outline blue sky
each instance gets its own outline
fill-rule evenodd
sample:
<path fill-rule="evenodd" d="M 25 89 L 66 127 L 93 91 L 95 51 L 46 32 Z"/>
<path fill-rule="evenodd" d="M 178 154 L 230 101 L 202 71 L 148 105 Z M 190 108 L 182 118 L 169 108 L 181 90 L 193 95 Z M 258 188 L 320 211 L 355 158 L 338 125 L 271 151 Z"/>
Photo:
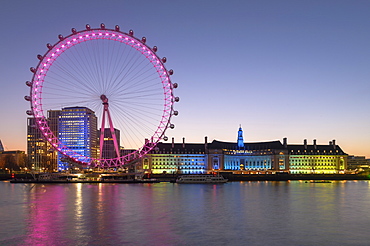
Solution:
<path fill-rule="evenodd" d="M 288 143 L 302 143 L 305 138 L 310 144 L 314 138 L 320 144 L 325 144 L 334 139 L 349 154 L 370 156 L 370 30 L 370 1 L 236 1 L 163 1 L 69 1 L 24 1 L 16 0 L 3 2 L 0 9 L 1 36 L 0 41 L 1 66 L 0 91 L 1 108 L 0 115 L 0 138 L 7 150 L 26 149 L 26 111 L 30 105 L 22 98 L 29 93 L 24 83 L 32 78 L 29 67 L 38 65 L 36 55 L 46 53 L 46 43 L 56 43 L 58 34 L 69 35 L 72 26 L 81 31 L 87 23 L 96 28 L 102 23 L 111 28 L 119 24 L 123 31 L 134 30 L 137 37 L 146 36 L 148 46 L 158 46 L 158 55 L 168 57 L 167 68 L 175 70 L 172 80 L 180 85 L 175 94 L 181 98 L 176 107 L 180 115 L 174 119 L 175 129 L 169 131 L 167 135 L 180 142 L 184 136 L 187 142 L 203 142 L 206 135 L 211 140 L 236 141 L 239 124 L 243 126 L 245 142 L 288 139 Z"/>

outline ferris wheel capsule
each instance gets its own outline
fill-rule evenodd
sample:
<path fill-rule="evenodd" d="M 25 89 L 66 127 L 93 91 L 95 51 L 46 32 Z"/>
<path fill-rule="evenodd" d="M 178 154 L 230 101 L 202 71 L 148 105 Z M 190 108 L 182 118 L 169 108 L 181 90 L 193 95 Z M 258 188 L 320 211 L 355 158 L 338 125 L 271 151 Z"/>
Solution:
<path fill-rule="evenodd" d="M 88 24 L 86 24 L 86 30 L 91 30 L 91 26 Z"/>
<path fill-rule="evenodd" d="M 179 100 L 179 97 L 176 97 L 174 98 L 175 102 L 179 102 L 180 98 Z"/>
<path fill-rule="evenodd" d="M 119 25 L 116 25 L 115 27 L 115 31 L 118 31 L 116 32 L 120 31 L 120 29 Z"/>
<path fill-rule="evenodd" d="M 34 73 L 36 72 L 36 69 L 33 67 L 31 67 L 30 70 L 33 74 Z"/>
<path fill-rule="evenodd" d="M 30 87 L 32 86 L 32 82 L 30 81 L 26 81 L 25 84 Z"/>
<path fill-rule="evenodd" d="M 142 37 L 141 41 L 143 41 L 141 42 L 145 44 L 146 42 L 146 37 Z"/>
<path fill-rule="evenodd" d="M 166 63 L 167 59 L 166 57 L 163 57 L 162 60 L 163 63 Z"/>
<path fill-rule="evenodd" d="M 61 41 L 65 39 L 64 38 L 63 35 L 59 34 L 58 37 Z"/>
<path fill-rule="evenodd" d="M 29 96 L 24 96 L 24 99 L 27 101 L 31 101 L 31 97 Z"/>
<path fill-rule="evenodd" d="M 43 58 L 43 56 L 39 54 L 38 56 L 37 54 L 37 58 L 40 60 L 44 59 Z"/>
<path fill-rule="evenodd" d="M 168 137 L 166 136 L 164 136 L 163 139 L 164 141 L 168 141 Z"/>
<path fill-rule="evenodd" d="M 32 116 L 33 114 L 34 113 L 30 110 L 28 110 L 27 109 L 26 114 Z"/>
<path fill-rule="evenodd" d="M 129 30 L 129 35 L 132 36 L 134 35 L 134 31 L 132 30 L 133 29 Z"/>
<path fill-rule="evenodd" d="M 105 29 L 105 24 L 103 23 L 100 24 L 101 29 Z"/>
<path fill-rule="evenodd" d="M 174 71 L 172 69 L 168 71 L 170 75 L 173 75 Z"/>
<path fill-rule="evenodd" d="M 157 52 L 158 49 L 157 46 L 155 46 L 151 49 L 155 52 Z"/>
<path fill-rule="evenodd" d="M 177 116 L 178 115 L 178 111 L 174 111 L 173 114 L 173 115 Z"/>
<path fill-rule="evenodd" d="M 174 124 L 170 124 L 169 128 L 170 127 L 172 129 L 174 129 L 175 125 Z"/>
<path fill-rule="evenodd" d="M 49 43 L 46 44 L 48 45 L 46 45 L 49 50 L 51 50 L 53 47 L 54 46 Z"/>
<path fill-rule="evenodd" d="M 178 88 L 178 84 L 176 83 L 174 83 L 173 86 L 173 88 Z"/>
<path fill-rule="evenodd" d="M 76 34 L 77 32 L 78 31 L 74 28 L 71 29 L 71 30 L 73 34 Z"/>

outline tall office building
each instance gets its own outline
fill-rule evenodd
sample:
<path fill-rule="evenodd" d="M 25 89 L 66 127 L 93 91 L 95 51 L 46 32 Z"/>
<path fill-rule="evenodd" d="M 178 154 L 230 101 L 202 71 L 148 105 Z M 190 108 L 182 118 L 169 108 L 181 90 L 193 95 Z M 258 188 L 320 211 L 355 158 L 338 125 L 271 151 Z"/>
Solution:
<path fill-rule="evenodd" d="M 84 158 L 97 158 L 97 118 L 94 111 L 88 108 L 84 107 L 68 107 L 62 109 L 59 116 L 58 127 L 58 133 L 60 142 L 69 149 L 73 151 L 76 155 L 72 156 L 80 161 L 89 161 Z M 62 155 L 63 154 L 58 153 L 58 170 L 66 170 L 72 167 L 72 163 Z"/>
<path fill-rule="evenodd" d="M 101 156 L 104 159 L 109 159 L 116 158 L 117 156 L 114 144 L 114 142 L 110 128 L 105 128 L 104 131 L 104 135 L 103 146 Z M 120 150 L 120 132 L 118 129 L 114 129 L 114 133 L 116 137 L 118 146 L 118 150 Z M 100 143 L 100 134 L 101 130 L 99 130 L 98 133 L 99 139 L 98 143 Z"/>
<path fill-rule="evenodd" d="M 44 138 L 38 128 L 35 121 L 35 118 L 27 118 L 27 150 L 29 166 L 34 170 L 40 171 L 41 170 L 47 168 L 48 157 L 47 144 Z"/>
<path fill-rule="evenodd" d="M 60 113 L 61 115 L 61 110 L 49 110 L 48 113 L 48 122 L 50 129 L 56 137 L 57 135 L 58 137 L 59 117 Z M 49 155 L 50 157 L 50 164 L 53 170 L 57 170 L 58 169 L 57 160 L 58 155 L 58 151 L 51 146 L 50 143 L 47 143 Z"/>
<path fill-rule="evenodd" d="M 53 171 L 57 169 L 57 152 L 45 139 L 40 131 L 37 126 L 34 118 L 27 118 L 27 143 L 28 165 L 33 169 L 39 171 Z M 61 110 L 48 110 L 48 123 L 51 130 L 55 136 L 58 136 L 58 118 Z"/>

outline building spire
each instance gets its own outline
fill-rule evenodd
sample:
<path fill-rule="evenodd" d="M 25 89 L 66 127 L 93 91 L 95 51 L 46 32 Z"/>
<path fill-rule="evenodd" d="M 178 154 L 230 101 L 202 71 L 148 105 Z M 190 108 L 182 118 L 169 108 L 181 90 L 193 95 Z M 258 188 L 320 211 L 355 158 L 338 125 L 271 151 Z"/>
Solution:
<path fill-rule="evenodd" d="M 238 133 L 238 137 L 237 141 L 238 149 L 244 149 L 243 133 L 243 131 L 241 125 L 241 123 L 239 129 Z"/>

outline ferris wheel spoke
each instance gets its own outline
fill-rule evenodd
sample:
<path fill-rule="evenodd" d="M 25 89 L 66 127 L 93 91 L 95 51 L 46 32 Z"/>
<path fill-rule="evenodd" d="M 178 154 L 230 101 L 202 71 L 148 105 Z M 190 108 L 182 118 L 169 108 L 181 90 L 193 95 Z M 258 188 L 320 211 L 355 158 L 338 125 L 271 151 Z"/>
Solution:
<path fill-rule="evenodd" d="M 108 55 L 107 62 L 107 74 L 106 89 L 107 93 L 110 87 L 111 88 L 114 75 L 114 64 L 117 64 L 118 54 L 119 56 L 120 49 L 117 49 L 116 44 L 117 43 L 112 43 L 112 45 L 108 45 L 107 48 L 108 49 L 107 54 Z"/>
<path fill-rule="evenodd" d="M 122 84 L 122 86 L 128 86 L 133 82 L 129 80 L 128 77 L 134 70 L 134 68 L 141 64 L 142 61 L 139 56 L 136 56 L 135 58 L 131 60 L 131 62 L 128 67 L 125 67 L 125 73 L 121 75 L 120 73 L 120 78 L 121 78 L 120 82 L 124 82 Z"/>
<path fill-rule="evenodd" d="M 127 64 L 128 55 L 130 51 L 128 51 L 126 50 L 130 47 L 126 46 L 118 45 L 118 49 L 117 52 L 113 52 L 112 50 L 112 60 L 114 56 L 114 61 L 112 67 L 112 72 L 111 77 L 109 83 L 109 88 L 115 88 L 117 80 L 116 75 L 121 73 L 118 72 L 119 66 L 120 68 L 119 64 Z M 113 44 L 117 47 L 117 43 Z M 132 49 L 131 47 L 130 50 Z"/>
<path fill-rule="evenodd" d="M 129 64 L 127 61 L 130 60 L 131 56 L 132 49 L 130 49 L 124 54 L 123 53 L 119 61 L 121 61 L 123 65 L 120 68 L 115 74 L 115 76 L 112 76 L 111 82 L 112 86 L 112 88 L 117 88 L 115 87 L 121 84 L 123 80 L 120 78 L 123 76 L 124 72 L 127 68 Z M 122 59 L 122 58 L 124 58 L 123 62 Z M 119 68 L 117 65 L 117 69 Z M 125 55 L 126 54 L 127 53 L 127 55 Z"/>
<path fill-rule="evenodd" d="M 70 53 L 72 57 L 71 59 L 73 63 L 77 70 L 77 74 L 79 71 L 81 75 L 81 78 L 84 78 L 87 83 L 87 85 L 91 85 L 90 84 L 94 87 L 98 84 L 98 80 L 97 79 L 95 75 L 94 77 L 94 71 L 91 67 L 91 64 L 92 58 L 91 58 L 89 50 L 86 51 L 86 49 L 83 45 L 81 49 L 77 49 L 77 47 L 73 47 L 76 48 L 76 52 L 70 52 Z M 99 89 L 95 88 L 96 92 L 97 91 Z"/>
<path fill-rule="evenodd" d="M 90 83 L 92 82 L 88 80 L 92 78 L 89 76 L 89 72 L 85 73 L 85 67 L 81 67 L 81 63 L 87 63 L 85 59 L 81 59 L 81 56 L 79 52 L 74 52 L 72 55 L 71 52 L 66 52 L 56 63 L 55 61 L 54 67 L 59 68 L 53 70 L 59 72 L 59 76 L 63 75 L 65 77 L 70 77 L 72 80 L 77 81 L 81 83 L 85 86 L 89 85 L 89 81 Z M 82 62 L 81 60 L 85 61 L 85 62 Z"/>
<path fill-rule="evenodd" d="M 156 87 L 158 86 L 154 83 L 152 83 L 157 81 L 154 78 L 153 80 L 143 81 L 135 81 L 133 80 L 129 83 L 133 86 L 127 87 L 125 85 L 121 85 L 120 87 L 114 89 L 117 90 L 123 90 L 123 87 L 125 87 L 128 89 L 123 91 L 129 91 L 136 90 L 138 86 L 139 87 L 147 88 L 150 87 Z"/>
<path fill-rule="evenodd" d="M 158 111 L 157 113 L 153 112 L 143 112 L 142 110 L 138 109 L 129 108 L 121 109 L 117 108 L 113 108 L 115 113 L 118 115 L 122 116 L 122 115 L 127 117 L 130 116 L 131 116 L 132 119 L 140 119 L 140 121 L 137 121 L 134 125 L 150 124 L 152 125 L 152 128 L 154 128 L 158 122 L 161 117 L 161 113 Z M 153 115 L 155 116 L 157 117 L 153 117 Z M 143 113 L 145 113 L 147 114 L 143 114 Z M 144 115 L 146 116 L 144 117 L 143 115 Z M 137 123 L 141 122 L 140 123 L 140 124 Z"/>
<path fill-rule="evenodd" d="M 146 135 L 147 136 L 151 136 L 153 132 L 152 133 L 152 129 L 149 126 L 142 123 L 141 124 L 137 124 L 137 119 L 135 118 L 131 115 L 127 113 L 124 113 L 119 116 L 120 120 L 125 123 L 123 127 L 125 129 L 123 134 L 129 137 L 129 139 L 124 139 L 124 141 L 130 141 L 131 139 L 131 144 L 143 141 Z M 154 126 L 153 122 L 152 124 L 151 122 L 151 126 Z M 148 123 L 145 120 L 144 123 Z"/>
<path fill-rule="evenodd" d="M 133 74 L 130 74 L 134 72 L 132 70 L 128 70 L 123 76 L 117 76 L 114 81 L 114 86 L 112 86 L 111 90 L 115 91 L 116 90 L 121 90 L 124 88 L 128 88 L 136 86 L 137 82 Z M 158 79 L 156 80 L 160 83 L 158 80 Z M 139 64 L 138 64 L 136 65 L 141 65 Z M 132 77 L 129 77 L 130 76 Z"/>
<path fill-rule="evenodd" d="M 69 73 L 64 73 L 62 74 L 51 71 L 50 73 L 51 73 L 50 80 L 45 81 L 56 85 L 57 85 L 66 87 L 71 89 L 76 88 L 82 91 L 96 91 L 96 89 L 95 89 L 85 81 L 81 80 L 81 79 L 76 77 Z M 60 82 L 58 83 L 53 83 L 51 80 L 55 80 L 56 82 Z"/>
<path fill-rule="evenodd" d="M 118 112 L 123 115 L 135 115 L 135 117 L 139 118 L 145 122 L 158 122 L 161 118 L 161 113 L 159 110 L 155 111 L 152 110 L 152 111 L 140 109 L 140 108 L 129 107 L 124 110 L 125 111 L 117 109 L 116 110 L 115 112 Z M 141 116 L 143 115 L 144 112 L 146 115 L 145 117 Z"/>
<path fill-rule="evenodd" d="M 45 90 L 47 94 L 52 94 L 59 95 L 63 92 L 64 92 L 66 97 L 74 95 L 83 96 L 90 96 L 92 97 L 98 94 L 90 90 L 84 90 L 84 88 L 78 85 L 72 87 L 73 83 L 71 82 L 69 82 L 65 85 L 64 85 L 60 83 L 55 83 L 49 82 L 49 84 L 48 85 L 44 87 L 44 92 Z"/>
<path fill-rule="evenodd" d="M 138 102 L 134 101 L 129 101 L 125 100 L 124 103 L 120 103 L 119 105 L 125 105 L 124 109 L 125 108 L 131 108 L 135 107 L 140 109 L 142 110 L 149 111 L 149 110 L 153 111 L 164 112 L 162 111 L 164 110 L 159 107 L 162 105 L 157 102 L 153 101 L 149 102 L 145 102 L 139 101 Z"/>
<path fill-rule="evenodd" d="M 151 73 L 149 69 L 143 71 L 139 71 L 139 69 L 136 69 L 131 73 L 131 77 L 128 77 L 127 80 L 130 81 L 134 81 L 132 82 L 136 81 L 135 85 L 136 84 L 138 84 L 136 83 L 141 81 L 138 79 L 144 76 L 146 76 L 147 73 L 150 73 L 150 74 L 148 75 L 151 75 L 156 74 L 151 71 L 153 73 Z"/>

